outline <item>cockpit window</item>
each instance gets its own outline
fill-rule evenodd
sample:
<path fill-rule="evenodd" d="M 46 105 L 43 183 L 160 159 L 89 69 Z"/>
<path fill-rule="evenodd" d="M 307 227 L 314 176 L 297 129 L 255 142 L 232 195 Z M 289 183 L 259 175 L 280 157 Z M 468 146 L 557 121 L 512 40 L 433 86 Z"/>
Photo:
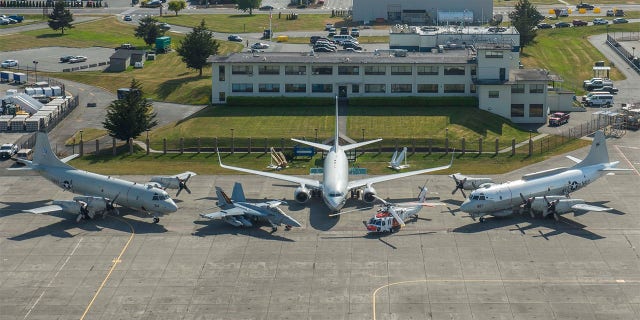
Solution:
<path fill-rule="evenodd" d="M 153 198 L 151 199 L 154 201 L 161 201 L 166 200 L 170 197 L 166 194 L 162 194 L 158 195 L 159 194 L 154 194 Z"/>
<path fill-rule="evenodd" d="M 345 194 L 344 193 L 338 192 L 334 193 L 329 193 L 329 196 L 332 197 L 341 197 Z"/>
<path fill-rule="evenodd" d="M 471 195 L 471 200 L 486 200 L 485 194 L 481 193 L 478 195 L 479 194 Z"/>

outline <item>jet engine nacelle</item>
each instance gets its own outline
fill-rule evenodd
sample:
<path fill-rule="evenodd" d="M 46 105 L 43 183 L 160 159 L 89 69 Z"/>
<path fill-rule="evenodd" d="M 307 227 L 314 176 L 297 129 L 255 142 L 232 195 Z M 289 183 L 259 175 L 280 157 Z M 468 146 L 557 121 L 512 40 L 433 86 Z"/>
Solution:
<path fill-rule="evenodd" d="M 295 190 L 294 195 L 295 200 L 299 203 L 303 203 L 307 202 L 310 198 L 311 194 L 310 190 L 304 187 L 300 186 Z"/>
<path fill-rule="evenodd" d="M 372 186 L 368 186 L 370 187 L 365 188 L 361 199 L 367 203 L 371 203 L 375 201 L 376 199 L 376 191 Z"/>

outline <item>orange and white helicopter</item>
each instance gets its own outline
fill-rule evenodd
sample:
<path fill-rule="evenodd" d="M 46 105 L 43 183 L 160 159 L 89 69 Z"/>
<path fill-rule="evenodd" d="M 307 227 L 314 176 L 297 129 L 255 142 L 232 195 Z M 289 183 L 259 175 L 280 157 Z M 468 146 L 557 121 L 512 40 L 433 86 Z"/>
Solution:
<path fill-rule="evenodd" d="M 437 204 L 425 202 L 427 191 L 426 185 L 418 188 L 421 190 L 418 198 L 418 202 L 413 202 L 394 204 L 376 196 L 383 204 L 376 214 L 365 223 L 367 231 L 371 233 L 394 232 L 405 226 L 405 221 L 413 217 L 417 217 L 418 213 L 424 205 L 432 207 Z"/>

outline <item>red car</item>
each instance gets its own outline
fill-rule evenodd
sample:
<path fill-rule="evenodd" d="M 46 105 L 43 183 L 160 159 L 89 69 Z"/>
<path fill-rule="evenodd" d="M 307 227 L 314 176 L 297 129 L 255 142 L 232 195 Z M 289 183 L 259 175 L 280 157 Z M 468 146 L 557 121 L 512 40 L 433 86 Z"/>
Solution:
<path fill-rule="evenodd" d="M 556 112 L 549 116 L 549 126 L 559 126 L 568 123 L 570 116 L 568 113 L 558 112 Z"/>
<path fill-rule="evenodd" d="M 587 26 L 588 23 L 586 21 L 578 20 L 577 19 L 572 21 L 573 26 Z"/>

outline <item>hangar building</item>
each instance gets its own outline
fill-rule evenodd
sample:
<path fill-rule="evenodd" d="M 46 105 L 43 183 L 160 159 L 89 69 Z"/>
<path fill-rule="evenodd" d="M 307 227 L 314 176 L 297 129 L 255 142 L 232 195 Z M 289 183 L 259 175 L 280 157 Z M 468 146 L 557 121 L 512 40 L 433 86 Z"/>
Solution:
<path fill-rule="evenodd" d="M 389 22 L 416 25 L 437 25 L 456 24 L 460 22 L 467 24 L 480 24 L 489 21 L 493 15 L 493 4 L 492 0 L 474 0 L 474 1 L 462 0 L 353 0 L 352 12 L 354 21 L 374 21 L 378 19 L 383 19 Z"/>

